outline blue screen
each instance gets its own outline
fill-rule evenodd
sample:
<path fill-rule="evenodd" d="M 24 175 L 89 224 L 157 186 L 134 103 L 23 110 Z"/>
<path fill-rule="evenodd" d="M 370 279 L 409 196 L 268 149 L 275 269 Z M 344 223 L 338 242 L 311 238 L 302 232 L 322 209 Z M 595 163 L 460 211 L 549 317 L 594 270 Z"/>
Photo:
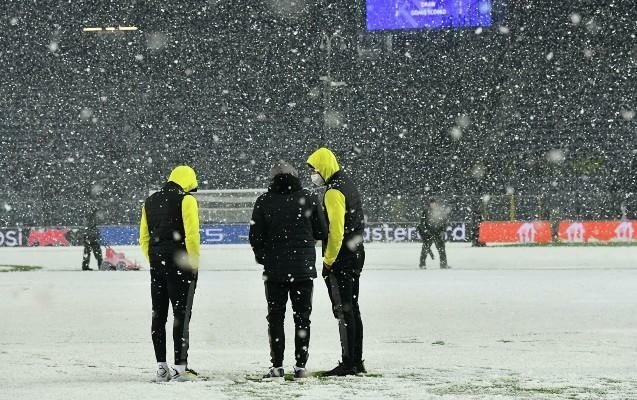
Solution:
<path fill-rule="evenodd" d="M 443 28 L 490 26 L 492 22 L 492 0 L 366 0 L 366 26 L 368 31 L 385 30 Z"/>

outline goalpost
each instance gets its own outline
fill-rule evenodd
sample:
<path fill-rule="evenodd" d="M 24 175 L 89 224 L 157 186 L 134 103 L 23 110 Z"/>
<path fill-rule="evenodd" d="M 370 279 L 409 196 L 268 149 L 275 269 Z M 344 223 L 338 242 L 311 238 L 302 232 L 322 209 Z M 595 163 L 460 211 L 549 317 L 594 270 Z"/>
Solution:
<path fill-rule="evenodd" d="M 251 216 L 254 204 L 258 196 L 266 192 L 268 189 L 217 189 L 215 190 L 199 190 L 193 194 L 198 201 L 200 222 L 212 224 L 242 224 L 249 223 Z"/>
<path fill-rule="evenodd" d="M 229 189 L 199 190 L 193 193 L 198 202 L 200 223 L 213 224 L 246 224 L 250 222 L 253 206 L 258 196 L 266 192 L 268 189 L 258 189 Z M 157 190 L 150 190 L 148 195 L 152 195 Z"/>

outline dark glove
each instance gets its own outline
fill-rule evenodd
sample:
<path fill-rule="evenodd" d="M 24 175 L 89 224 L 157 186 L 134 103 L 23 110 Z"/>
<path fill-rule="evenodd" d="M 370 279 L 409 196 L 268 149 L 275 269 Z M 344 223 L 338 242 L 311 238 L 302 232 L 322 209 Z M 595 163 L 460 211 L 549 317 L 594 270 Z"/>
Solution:
<path fill-rule="evenodd" d="M 322 275 L 323 279 L 327 280 L 328 277 L 331 272 L 331 267 L 324 263 L 323 262 Z"/>

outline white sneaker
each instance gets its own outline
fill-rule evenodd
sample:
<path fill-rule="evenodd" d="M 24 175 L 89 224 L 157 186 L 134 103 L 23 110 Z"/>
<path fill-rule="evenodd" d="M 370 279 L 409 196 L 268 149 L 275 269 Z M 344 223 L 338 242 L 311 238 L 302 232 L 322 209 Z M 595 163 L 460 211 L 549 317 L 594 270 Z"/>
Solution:
<path fill-rule="evenodd" d="M 280 380 L 284 378 L 284 369 L 281 367 L 270 367 L 267 373 L 263 376 L 262 380 Z"/>
<path fill-rule="evenodd" d="M 157 370 L 156 375 L 155 381 L 158 382 L 167 382 L 171 380 L 171 373 L 169 370 L 168 366 L 160 365 Z"/>
<path fill-rule="evenodd" d="M 179 372 L 174 368 L 170 368 L 170 379 L 179 382 L 183 382 L 194 381 L 198 380 L 198 374 L 193 370 L 186 368 L 184 372 Z"/>

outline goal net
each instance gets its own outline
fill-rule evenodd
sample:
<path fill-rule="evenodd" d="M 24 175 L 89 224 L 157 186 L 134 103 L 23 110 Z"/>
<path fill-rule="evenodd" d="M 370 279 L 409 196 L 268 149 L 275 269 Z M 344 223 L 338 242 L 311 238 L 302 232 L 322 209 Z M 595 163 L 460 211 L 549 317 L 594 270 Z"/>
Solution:
<path fill-rule="evenodd" d="M 240 223 L 244 224 L 249 222 L 251 217 L 254 204 L 258 196 L 266 192 L 266 189 L 220 189 L 218 190 L 199 190 L 193 194 L 198 200 L 200 222 L 211 224 L 229 224 Z"/>

